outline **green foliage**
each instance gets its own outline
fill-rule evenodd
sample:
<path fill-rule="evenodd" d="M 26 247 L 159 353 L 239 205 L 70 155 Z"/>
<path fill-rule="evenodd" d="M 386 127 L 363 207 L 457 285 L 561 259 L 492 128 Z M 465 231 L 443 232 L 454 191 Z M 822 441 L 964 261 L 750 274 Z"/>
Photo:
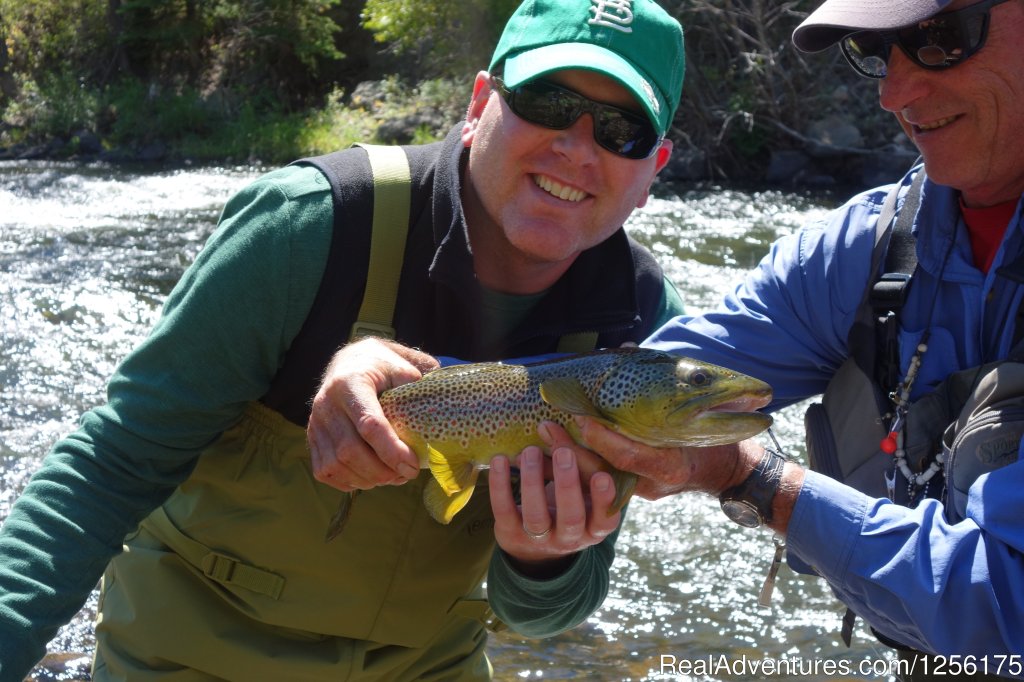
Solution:
<path fill-rule="evenodd" d="M 224 116 L 202 98 L 195 89 L 183 88 L 177 91 L 163 91 L 157 88 L 147 88 L 137 81 L 126 79 L 109 88 L 105 98 L 105 115 L 111 141 L 118 145 L 132 146 L 158 140 L 173 142 L 183 137 L 204 135 L 224 122 Z"/>
<path fill-rule="evenodd" d="M 239 90 L 246 94 L 261 89 L 274 89 L 279 96 L 289 94 L 287 83 L 291 78 L 303 83 L 314 77 L 321 60 L 338 60 L 344 56 L 335 46 L 334 37 L 339 28 L 328 12 L 341 0 L 148 0 L 112 0 L 119 3 L 119 43 L 124 49 L 125 65 L 132 75 L 142 80 L 157 80 L 211 90 L 224 87 Z"/>
<path fill-rule="evenodd" d="M 22 129 L 31 127 L 36 137 L 66 137 L 75 131 L 84 128 L 94 128 L 99 108 L 99 98 L 95 92 L 85 86 L 73 72 L 67 70 L 51 74 L 44 74 L 40 83 L 20 77 L 17 87 L 22 95 L 7 108 L 5 119 L 9 125 Z"/>
<path fill-rule="evenodd" d="M 363 16 L 365 25 L 379 42 L 386 43 L 398 53 L 414 55 L 422 68 L 432 75 L 455 75 L 461 70 L 475 71 L 486 68 L 495 45 L 508 18 L 519 4 L 519 0 L 465 0 L 458 2 L 447 0 L 366 0 Z"/>
<path fill-rule="evenodd" d="M 44 74 L 52 75 L 60 71 L 74 70 L 78 77 L 88 78 L 105 68 L 109 54 L 110 37 L 107 29 L 105 0 L 0 0 L 0 35 L 6 35 L 11 72 L 31 80 L 43 80 Z"/>

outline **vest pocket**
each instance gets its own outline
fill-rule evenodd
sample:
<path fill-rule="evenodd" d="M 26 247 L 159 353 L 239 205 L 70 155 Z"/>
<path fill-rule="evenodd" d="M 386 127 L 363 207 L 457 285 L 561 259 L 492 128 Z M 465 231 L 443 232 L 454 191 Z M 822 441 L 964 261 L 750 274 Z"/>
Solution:
<path fill-rule="evenodd" d="M 942 439 L 947 479 L 946 516 L 951 523 L 956 523 L 966 518 L 966 508 L 969 497 L 969 489 L 980 476 L 1017 461 L 1021 440 L 1024 435 L 1024 406 L 1018 405 L 1003 407 L 996 405 L 975 416 L 960 429 L 955 421 L 946 430 Z"/>

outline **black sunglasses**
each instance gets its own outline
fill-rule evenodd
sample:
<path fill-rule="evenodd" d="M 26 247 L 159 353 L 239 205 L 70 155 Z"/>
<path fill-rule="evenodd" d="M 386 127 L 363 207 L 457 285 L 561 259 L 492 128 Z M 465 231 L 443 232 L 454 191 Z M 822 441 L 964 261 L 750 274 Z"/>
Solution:
<path fill-rule="evenodd" d="M 594 121 L 594 139 L 600 146 L 617 155 L 631 159 L 642 159 L 650 157 L 661 143 L 663 137 L 658 135 L 652 123 L 646 116 L 591 100 L 573 91 L 542 79 L 529 81 L 511 89 L 507 88 L 500 78 L 494 77 L 497 90 L 515 114 L 526 121 L 551 129 L 561 130 L 568 128 L 584 113 L 590 113 Z"/>
<path fill-rule="evenodd" d="M 885 31 L 861 31 L 845 36 L 840 42 L 841 49 L 848 62 L 861 75 L 876 79 L 885 78 L 892 45 L 896 44 L 916 64 L 926 69 L 937 70 L 950 68 L 964 62 L 984 46 L 989 28 L 991 8 L 1008 0 L 984 0 L 960 10 L 938 14 L 911 26 Z"/>

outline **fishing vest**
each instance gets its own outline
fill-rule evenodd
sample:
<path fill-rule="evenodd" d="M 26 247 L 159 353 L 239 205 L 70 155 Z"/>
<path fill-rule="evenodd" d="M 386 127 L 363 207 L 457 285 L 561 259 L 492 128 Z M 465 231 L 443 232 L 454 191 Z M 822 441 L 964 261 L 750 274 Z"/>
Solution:
<path fill-rule="evenodd" d="M 887 197 L 879 217 L 870 273 L 881 273 L 868 285 L 848 337 L 849 356 L 828 384 L 820 403 L 811 404 L 805 414 L 806 444 L 810 467 L 869 495 L 909 506 L 918 502 L 910 495 L 908 481 L 895 465 L 893 455 L 882 450 L 894 415 L 892 395 L 901 380 L 898 341 L 900 313 L 917 266 L 916 243 L 911 231 L 925 174 L 923 168 L 917 175 L 897 216 L 895 209 L 898 185 Z M 903 447 L 911 473 L 922 474 L 936 461 L 942 466 L 927 483 L 927 495 L 943 500 L 946 519 L 953 524 L 965 519 L 969 488 L 982 475 L 1016 461 L 1024 430 L 1024 327 L 1019 310 L 1016 323 L 1014 348 L 1007 359 L 953 372 L 934 389 L 908 405 L 903 428 Z M 844 620 L 842 637 L 849 646 L 854 616 L 849 610 Z M 1001 267 L 999 273 L 1024 282 L 1024 271 L 1016 273 Z M 888 645 L 900 645 L 880 637 Z"/>

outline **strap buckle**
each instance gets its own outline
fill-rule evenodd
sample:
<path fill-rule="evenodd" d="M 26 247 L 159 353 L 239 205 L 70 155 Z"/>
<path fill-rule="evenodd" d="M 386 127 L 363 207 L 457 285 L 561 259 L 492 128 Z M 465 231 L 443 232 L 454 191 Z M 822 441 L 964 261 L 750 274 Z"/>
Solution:
<path fill-rule="evenodd" d="M 899 310 L 904 304 L 908 294 L 911 275 L 907 273 L 895 272 L 886 272 L 875 283 L 872 288 L 871 299 L 871 304 L 876 310 L 880 308 L 892 310 Z"/>
<path fill-rule="evenodd" d="M 352 325 L 349 340 L 354 341 L 364 337 L 379 337 L 393 340 L 396 336 L 395 330 L 392 326 L 363 321 L 358 320 Z"/>
<path fill-rule="evenodd" d="M 284 587 L 285 582 L 284 578 L 270 571 L 254 567 L 222 554 L 211 551 L 202 559 L 199 567 L 205 576 L 221 584 L 240 587 L 269 597 L 273 599 L 279 599 Z"/>
<path fill-rule="evenodd" d="M 490 607 L 489 602 L 485 599 L 464 598 L 456 601 L 449 609 L 448 614 L 459 616 L 480 622 L 486 629 L 492 632 L 500 632 L 508 629 L 507 624 L 500 620 Z"/>

